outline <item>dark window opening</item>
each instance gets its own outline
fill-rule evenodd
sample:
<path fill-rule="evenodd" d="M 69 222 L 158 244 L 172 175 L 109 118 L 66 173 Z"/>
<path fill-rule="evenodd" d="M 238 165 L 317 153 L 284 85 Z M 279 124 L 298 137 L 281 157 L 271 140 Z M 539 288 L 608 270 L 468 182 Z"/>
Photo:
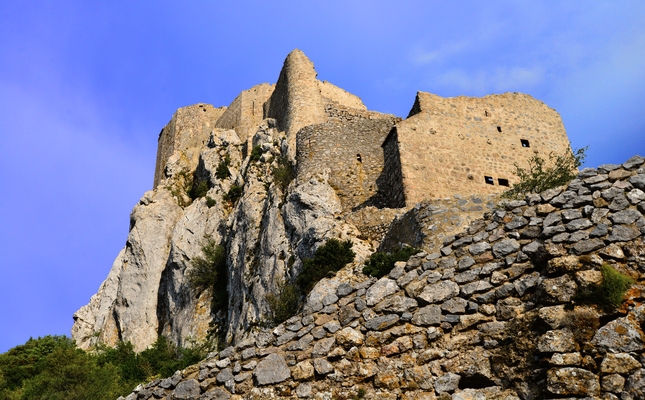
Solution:
<path fill-rule="evenodd" d="M 492 177 L 488 176 L 485 176 L 485 183 L 490 185 L 494 185 L 494 181 Z"/>
<path fill-rule="evenodd" d="M 487 118 L 490 114 L 489 115 L 488 111 L 485 110 L 485 115 Z"/>
<path fill-rule="evenodd" d="M 509 183 L 510 182 L 506 179 L 500 178 L 498 180 L 498 184 L 502 186 L 506 186 L 506 187 L 510 186 Z"/>
<path fill-rule="evenodd" d="M 362 158 L 360 153 L 356 155 L 356 158 L 359 163 L 362 163 Z"/>
<path fill-rule="evenodd" d="M 502 131 L 502 130 L 501 126 L 497 126 L 497 131 L 501 133 Z"/>
<path fill-rule="evenodd" d="M 495 383 L 488 378 L 482 375 L 478 374 L 474 374 L 473 376 L 464 376 L 460 379 L 459 384 L 459 389 L 469 389 L 467 388 L 476 389 L 480 389 L 488 387 L 495 386 Z"/>
<path fill-rule="evenodd" d="M 526 147 L 526 148 L 530 147 L 530 144 L 528 140 L 522 139 L 521 140 L 522 147 Z"/>

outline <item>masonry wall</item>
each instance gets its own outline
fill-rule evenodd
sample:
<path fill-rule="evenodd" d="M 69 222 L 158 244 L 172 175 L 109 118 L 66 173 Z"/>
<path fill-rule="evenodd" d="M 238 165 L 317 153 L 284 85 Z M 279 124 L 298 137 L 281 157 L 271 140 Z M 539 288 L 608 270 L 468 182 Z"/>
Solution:
<path fill-rule="evenodd" d="M 377 181 L 383 170 L 383 152 L 380 144 L 396 122 L 396 117 L 386 116 L 381 119 L 357 119 L 350 121 L 332 119 L 325 123 L 307 126 L 299 131 L 297 137 L 297 179 L 301 183 L 327 168 L 330 172 L 330 183 L 336 190 L 341 200 L 344 210 L 349 210 L 379 203 Z"/>
<path fill-rule="evenodd" d="M 275 85 L 264 83 L 253 87 L 240 93 L 217 121 L 216 127 L 226 129 L 234 129 L 241 140 L 246 141 L 248 137 L 252 136 L 263 119 L 263 105 L 269 98 L 274 91 Z"/>
<path fill-rule="evenodd" d="M 164 172 L 168 158 L 177 150 L 187 151 L 191 148 L 197 147 L 203 145 L 207 139 L 211 129 L 226 110 L 226 107 L 216 108 L 209 104 L 199 103 L 194 105 L 180 108 L 175 113 L 168 124 L 163 128 L 159 135 L 153 188 L 156 188 L 162 179 L 164 179 Z"/>
<path fill-rule="evenodd" d="M 345 107 L 358 109 L 363 110 L 368 110 L 359 97 L 342 89 L 332 84 L 327 81 L 317 81 L 320 93 L 324 98 L 332 100 Z"/>
<path fill-rule="evenodd" d="M 508 93 L 477 98 L 466 97 L 444 98 L 429 93 L 419 92 L 409 118 L 396 125 L 396 140 L 398 147 L 406 204 L 411 205 L 427 198 L 446 198 L 455 194 L 462 195 L 499 193 L 509 188 L 503 184 L 511 185 L 516 182 L 514 162 L 526 167 L 529 158 L 536 154 L 547 157 L 550 152 L 562 154 L 570 147 L 562 121 L 558 113 L 541 102 L 528 95 L 517 93 Z M 486 184 L 486 176 L 493 184 Z M 388 154 L 395 155 L 391 150 Z"/>

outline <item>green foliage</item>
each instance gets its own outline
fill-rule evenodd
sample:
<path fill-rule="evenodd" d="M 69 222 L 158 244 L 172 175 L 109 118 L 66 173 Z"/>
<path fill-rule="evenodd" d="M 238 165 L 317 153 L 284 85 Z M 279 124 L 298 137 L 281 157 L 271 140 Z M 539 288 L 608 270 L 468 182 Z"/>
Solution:
<path fill-rule="evenodd" d="M 216 205 L 216 200 L 212 198 L 209 196 L 207 196 L 206 199 L 206 205 L 210 208 Z"/>
<path fill-rule="evenodd" d="M 230 175 L 229 167 L 230 165 L 230 156 L 227 154 L 219 163 L 216 169 L 216 174 L 215 174 L 218 179 L 223 180 L 229 177 Z"/>
<path fill-rule="evenodd" d="M 604 308 L 609 311 L 611 311 L 621 306 L 623 302 L 625 294 L 635 281 L 630 277 L 620 273 L 608 264 L 603 264 L 600 269 L 603 276 L 603 280 L 601 284 L 594 287 L 593 286 L 578 293 L 576 299 L 579 303 L 596 304 Z"/>
<path fill-rule="evenodd" d="M 287 320 L 299 311 L 301 294 L 299 289 L 295 284 L 282 282 L 278 284 L 278 289 L 277 294 L 269 293 L 266 297 L 270 310 L 269 320 L 273 325 L 277 325 Z"/>
<path fill-rule="evenodd" d="M 349 240 L 342 242 L 335 238 L 328 240 L 325 244 L 317 249 L 313 258 L 304 260 L 302 270 L 295 281 L 303 294 L 308 293 L 315 285 L 321 279 L 335 273 L 347 264 L 354 260 L 355 254 L 352 249 L 352 242 Z"/>
<path fill-rule="evenodd" d="M 601 267 L 603 278 L 602 284 L 600 285 L 599 292 L 600 297 L 603 304 L 609 307 L 618 308 L 622 303 L 626 292 L 635 281 L 630 277 L 620 273 L 608 264 L 603 264 Z"/>
<path fill-rule="evenodd" d="M 190 192 L 190 197 L 193 201 L 194 200 L 198 198 L 206 196 L 207 192 L 208 192 L 209 188 L 208 182 L 204 181 L 201 181 L 197 182 L 196 180 L 196 184 L 192 186 L 192 188 Z"/>
<path fill-rule="evenodd" d="M 201 346 L 190 348 L 175 348 L 163 335 L 148 349 L 138 354 L 133 351 L 133 346 L 129 343 L 121 343 L 115 348 L 100 347 L 93 352 L 85 352 L 77 348 L 70 338 L 63 336 L 46 336 L 38 339 L 32 339 L 0 355 L 0 399 L 45 399 L 112 400 L 122 395 L 127 395 L 138 384 L 157 376 L 170 376 L 176 370 L 182 369 L 203 359 L 208 349 Z"/>
<path fill-rule="evenodd" d="M 293 164 L 285 157 L 279 157 L 277 160 L 278 166 L 272 170 L 274 181 L 281 189 L 284 192 L 290 183 L 295 177 L 295 172 Z"/>
<path fill-rule="evenodd" d="M 514 164 L 516 169 L 515 174 L 520 180 L 519 184 L 515 184 L 511 190 L 504 192 L 503 197 L 508 198 L 518 198 L 530 193 L 539 193 L 545 190 L 553 188 L 567 184 L 576 177 L 578 167 L 582 165 L 586 156 L 587 146 L 574 152 L 569 149 L 563 154 L 558 155 L 550 152 L 548 161 L 536 154 L 529 161 L 528 169 L 521 168 L 516 164 Z"/>
<path fill-rule="evenodd" d="M 241 186 L 236 185 L 232 185 L 227 193 L 224 194 L 223 197 L 224 200 L 230 202 L 232 206 L 233 205 L 237 202 L 242 195 L 243 189 L 243 187 Z"/>
<path fill-rule="evenodd" d="M 395 262 L 402 261 L 407 261 L 411 256 L 420 252 L 420 250 L 409 246 L 406 246 L 391 253 L 380 252 L 376 252 L 372 254 L 365 264 L 363 271 L 364 274 L 379 278 L 388 274 L 394 267 Z"/>
<path fill-rule="evenodd" d="M 187 273 L 188 282 L 195 290 L 200 291 L 207 289 L 212 289 L 212 303 L 213 309 L 220 309 L 225 307 L 227 303 L 227 288 L 226 251 L 224 247 L 216 243 L 212 236 L 207 234 L 204 238 L 202 245 L 202 255 L 196 257 L 191 260 L 190 268 Z"/>
<path fill-rule="evenodd" d="M 259 161 L 262 155 L 262 150 L 260 145 L 257 145 L 253 147 L 253 148 L 250 155 L 250 161 L 253 162 Z"/>
<path fill-rule="evenodd" d="M 179 206 L 185 207 L 191 204 L 193 197 L 192 198 L 193 182 L 193 175 L 188 170 L 184 169 L 174 175 L 166 187 L 174 198 L 175 198 Z"/>

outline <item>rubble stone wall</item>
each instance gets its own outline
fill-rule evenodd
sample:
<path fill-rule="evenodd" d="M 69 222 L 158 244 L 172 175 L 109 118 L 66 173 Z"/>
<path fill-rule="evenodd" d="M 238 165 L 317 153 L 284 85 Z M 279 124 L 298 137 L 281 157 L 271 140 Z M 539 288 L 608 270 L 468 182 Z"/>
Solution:
<path fill-rule="evenodd" d="M 570 185 L 499 205 L 459 233 L 445 238 L 439 251 L 424 251 L 399 264 L 385 277 L 345 283 L 332 278 L 321 281 L 310 294 L 302 312 L 277 327 L 258 332 L 253 339 L 244 340 L 167 379 L 154 381 L 135 390 L 126 400 L 157 398 L 180 399 L 221 399 L 354 398 L 360 395 L 365 399 L 521 399 L 564 398 L 640 399 L 645 397 L 645 285 L 645 159 L 637 155 L 621 165 L 604 165 L 596 169 L 584 169 Z M 611 310 L 578 300 L 577 294 L 602 282 L 601 265 L 608 265 L 636 280 L 619 309 Z"/>

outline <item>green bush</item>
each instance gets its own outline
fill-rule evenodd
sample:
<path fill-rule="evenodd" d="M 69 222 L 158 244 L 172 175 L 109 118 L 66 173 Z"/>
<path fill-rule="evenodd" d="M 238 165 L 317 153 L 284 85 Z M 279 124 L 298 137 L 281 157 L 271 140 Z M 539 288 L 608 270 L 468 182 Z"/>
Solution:
<path fill-rule="evenodd" d="M 536 154 L 529 161 L 528 170 L 514 164 L 516 170 L 515 174 L 521 181 L 514 185 L 512 189 L 503 193 L 502 197 L 509 198 L 519 198 L 527 194 L 535 193 L 539 193 L 545 190 L 565 185 L 575 178 L 578 172 L 578 167 L 582 165 L 586 156 L 587 147 L 576 150 L 574 153 L 570 148 L 563 154 L 558 155 L 553 153 L 549 154 L 548 161 Z"/>
<path fill-rule="evenodd" d="M 218 179 L 223 180 L 229 177 L 230 175 L 229 167 L 230 165 L 230 156 L 227 154 L 224 158 L 224 159 L 220 161 L 216 169 L 216 174 L 215 174 Z"/>
<path fill-rule="evenodd" d="M 192 187 L 191 191 L 190 192 L 190 198 L 193 200 L 206 196 L 207 192 L 208 192 L 209 188 L 208 182 L 204 181 L 198 181 L 200 182 L 195 181 L 195 183 Z"/>
<path fill-rule="evenodd" d="M 216 205 L 216 200 L 212 198 L 209 196 L 207 196 L 206 199 L 206 204 L 208 208 L 210 208 Z"/>
<path fill-rule="evenodd" d="M 301 294 L 298 287 L 291 283 L 282 282 L 278 284 L 277 294 L 269 293 L 266 297 L 270 310 L 269 320 L 273 325 L 277 325 L 285 321 L 297 313 L 300 307 Z"/>
<path fill-rule="evenodd" d="M 372 254 L 365 264 L 363 271 L 364 274 L 379 278 L 388 274 L 394 267 L 395 262 L 402 261 L 407 261 L 411 256 L 420 252 L 420 250 L 409 246 L 406 246 L 391 253 L 380 252 L 376 252 Z"/>
<path fill-rule="evenodd" d="M 252 162 L 259 161 L 262 155 L 262 150 L 260 145 L 255 145 L 257 146 L 254 146 L 250 155 L 250 161 Z"/>
<path fill-rule="evenodd" d="M 608 264 L 604 264 L 600 267 L 603 278 L 602 283 L 580 291 L 576 296 L 576 300 L 581 303 L 592 304 L 596 304 L 604 308 L 609 311 L 611 311 L 621 306 L 624 300 L 624 296 L 627 291 L 635 281 L 630 277 L 620 273 Z"/>
<path fill-rule="evenodd" d="M 226 251 L 224 247 L 216 243 L 212 236 L 207 234 L 204 238 L 201 250 L 203 255 L 195 257 L 191 260 L 190 267 L 187 272 L 187 277 L 189 285 L 198 291 L 202 291 L 206 289 L 212 289 L 212 295 L 213 299 L 212 304 L 214 310 L 222 309 L 226 306 L 228 298 L 227 291 L 227 284 Z"/>
<path fill-rule="evenodd" d="M 242 195 L 243 191 L 243 187 L 241 186 L 236 185 L 232 185 L 227 193 L 224 194 L 223 197 L 224 200 L 227 201 L 233 205 L 237 202 Z"/>
<path fill-rule="evenodd" d="M 295 177 L 295 172 L 293 164 L 285 157 L 279 157 L 277 160 L 278 166 L 272 170 L 274 181 L 281 189 L 284 192 L 290 183 Z"/>
<path fill-rule="evenodd" d="M 603 264 L 601 267 L 601 272 L 603 276 L 603 281 L 599 288 L 599 292 L 601 301 L 605 306 L 613 308 L 618 308 L 622 303 L 626 292 L 635 281 L 630 277 L 620 273 L 608 264 Z"/>
<path fill-rule="evenodd" d="M 355 254 L 352 249 L 352 242 L 349 240 L 342 242 L 335 238 L 331 238 L 324 245 L 319 247 L 316 251 L 313 258 L 303 260 L 303 269 L 298 276 L 296 282 L 303 294 L 308 293 L 315 285 L 321 279 L 333 274 L 354 260 Z"/>

